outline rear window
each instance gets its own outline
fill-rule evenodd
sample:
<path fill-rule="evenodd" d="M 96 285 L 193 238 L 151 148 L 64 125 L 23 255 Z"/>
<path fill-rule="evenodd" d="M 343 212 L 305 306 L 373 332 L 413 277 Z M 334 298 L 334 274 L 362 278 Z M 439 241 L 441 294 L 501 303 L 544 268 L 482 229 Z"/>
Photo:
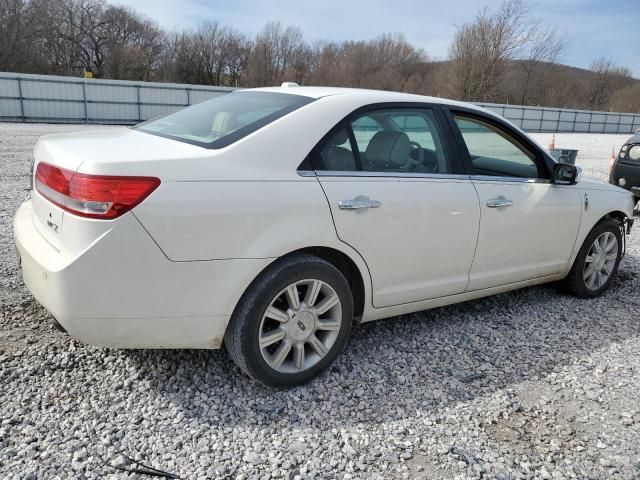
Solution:
<path fill-rule="evenodd" d="M 132 128 L 143 132 L 213 149 L 227 146 L 283 116 L 311 102 L 312 98 L 298 95 L 272 92 L 239 91 L 219 96 L 204 102 L 140 124 Z"/>

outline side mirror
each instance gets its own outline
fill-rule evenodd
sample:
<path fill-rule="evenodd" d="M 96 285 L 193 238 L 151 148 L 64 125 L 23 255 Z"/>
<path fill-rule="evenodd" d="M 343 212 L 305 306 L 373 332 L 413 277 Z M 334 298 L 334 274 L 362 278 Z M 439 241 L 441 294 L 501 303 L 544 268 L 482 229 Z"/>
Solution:
<path fill-rule="evenodd" d="M 575 165 L 566 164 L 562 163 L 558 163 L 553 166 L 552 182 L 553 184 L 564 185 L 572 185 L 576 184 L 578 180 L 579 170 Z"/>

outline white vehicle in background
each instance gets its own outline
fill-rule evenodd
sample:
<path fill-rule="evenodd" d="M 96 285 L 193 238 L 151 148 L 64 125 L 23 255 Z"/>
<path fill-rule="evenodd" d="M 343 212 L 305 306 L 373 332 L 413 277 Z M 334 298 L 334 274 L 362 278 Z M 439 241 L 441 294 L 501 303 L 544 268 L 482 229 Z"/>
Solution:
<path fill-rule="evenodd" d="M 34 192 L 15 215 L 15 236 L 25 284 L 67 332 L 87 343 L 117 348 L 219 348 L 223 343 L 242 371 L 270 385 L 295 385 L 309 380 L 332 362 L 347 342 L 353 319 L 364 322 L 464 301 L 545 282 L 562 280 L 569 291 L 581 297 L 596 297 L 610 285 L 622 256 L 625 231 L 632 225 L 632 194 L 602 181 L 580 178 L 575 166 L 557 164 L 522 131 L 489 111 L 463 103 L 401 93 L 291 86 L 237 91 L 135 127 L 45 136 L 35 146 Z"/>

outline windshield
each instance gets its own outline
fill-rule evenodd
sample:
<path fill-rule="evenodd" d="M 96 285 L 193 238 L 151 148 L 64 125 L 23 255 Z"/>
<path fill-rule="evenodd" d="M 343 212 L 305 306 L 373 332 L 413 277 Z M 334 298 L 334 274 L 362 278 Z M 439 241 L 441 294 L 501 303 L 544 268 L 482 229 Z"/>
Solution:
<path fill-rule="evenodd" d="M 262 127 L 312 101 L 312 98 L 290 94 L 269 92 L 237 91 L 228 94 L 224 94 L 207 101 L 143 123 L 133 127 L 140 131 L 209 148 L 221 148 L 227 146 Z"/>

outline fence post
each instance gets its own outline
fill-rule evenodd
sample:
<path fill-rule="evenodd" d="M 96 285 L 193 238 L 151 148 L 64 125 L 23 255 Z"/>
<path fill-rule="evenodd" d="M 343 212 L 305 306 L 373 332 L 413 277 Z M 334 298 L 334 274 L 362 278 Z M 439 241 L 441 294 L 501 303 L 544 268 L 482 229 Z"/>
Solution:
<path fill-rule="evenodd" d="M 141 111 L 140 90 L 140 85 L 138 84 L 136 84 L 137 104 L 138 118 L 138 122 L 142 122 Z"/>
<path fill-rule="evenodd" d="M 19 98 L 20 106 L 20 113 L 21 121 L 23 122 L 25 121 L 24 102 L 22 91 L 21 77 L 17 77 L 18 89 Z"/>
<path fill-rule="evenodd" d="M 191 101 L 190 90 L 192 90 L 188 87 L 186 88 L 187 98 L 187 106 L 191 105 Z"/>
<path fill-rule="evenodd" d="M 543 123 L 544 113 L 545 111 L 543 107 L 541 110 L 541 114 L 539 130 L 537 131 L 542 132 L 543 130 Z"/>
<path fill-rule="evenodd" d="M 83 79 L 82 87 L 83 93 L 84 116 L 84 123 L 88 125 L 88 109 L 87 104 L 86 83 L 86 79 Z"/>
<path fill-rule="evenodd" d="M 622 115 L 620 114 L 618 114 L 618 119 L 617 132 L 615 133 L 621 133 L 620 131 L 622 123 Z"/>

